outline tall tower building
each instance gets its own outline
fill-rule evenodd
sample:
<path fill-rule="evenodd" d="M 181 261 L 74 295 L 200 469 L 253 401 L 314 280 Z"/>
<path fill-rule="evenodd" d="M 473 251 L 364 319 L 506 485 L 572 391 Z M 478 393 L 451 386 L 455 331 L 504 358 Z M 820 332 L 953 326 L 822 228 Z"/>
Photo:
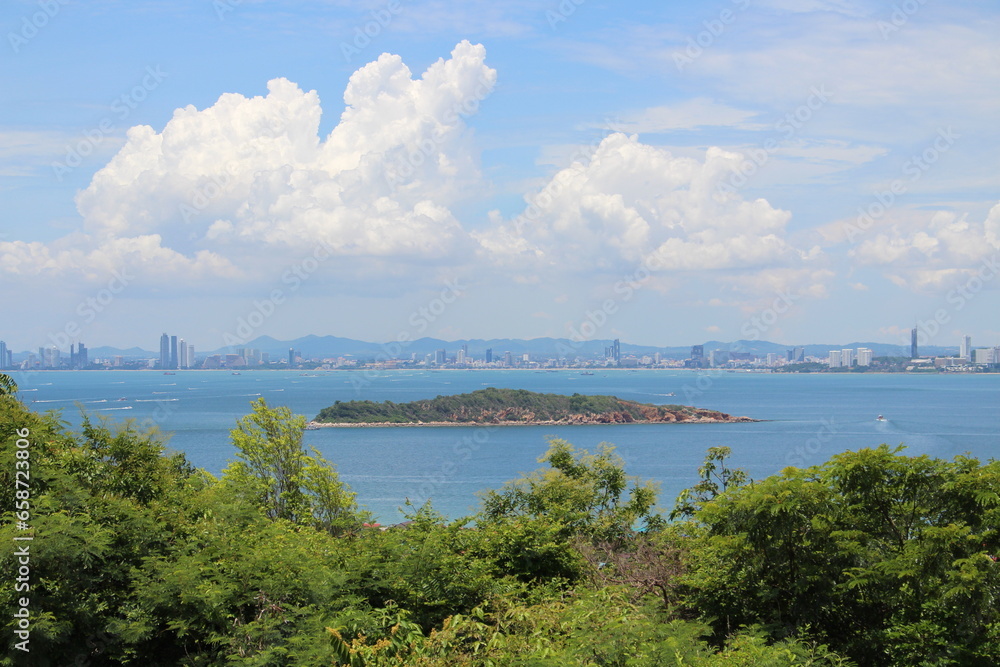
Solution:
<path fill-rule="evenodd" d="M 613 343 L 613 347 L 612 356 L 616 364 L 620 363 L 621 356 L 620 349 L 620 339 L 615 339 Z"/>
<path fill-rule="evenodd" d="M 177 336 L 170 336 L 170 369 L 178 369 L 178 361 Z"/>
<path fill-rule="evenodd" d="M 842 366 L 847 367 L 853 367 L 853 362 L 854 350 L 849 348 L 841 349 L 841 362 Z"/>
<path fill-rule="evenodd" d="M 830 350 L 828 356 L 828 364 L 830 368 L 836 368 L 841 367 L 842 363 L 842 354 L 840 350 Z"/>
<path fill-rule="evenodd" d="M 960 352 L 959 356 L 967 361 L 971 361 L 972 352 L 971 343 L 971 336 L 964 336 L 961 342 L 960 347 Z"/>
<path fill-rule="evenodd" d="M 4 341 L 0 341 L 0 370 L 9 368 L 8 357 L 8 350 L 7 345 Z"/>
<path fill-rule="evenodd" d="M 180 338 L 178 341 L 178 367 L 182 369 L 188 368 L 187 359 L 187 347 L 184 339 Z"/>
<path fill-rule="evenodd" d="M 493 352 L 492 348 L 487 348 L 486 353 L 486 363 L 488 364 L 492 363 L 493 359 Z"/>
<path fill-rule="evenodd" d="M 294 348 L 290 348 L 288 354 L 288 363 L 289 367 L 293 367 L 295 364 L 295 357 Z"/>
<path fill-rule="evenodd" d="M 869 348 L 857 348 L 857 366 L 867 366 L 871 365 L 873 357 L 873 350 Z"/>
<path fill-rule="evenodd" d="M 911 330 L 911 347 L 910 354 L 912 360 L 919 357 L 918 349 L 918 330 L 916 327 Z"/>
<path fill-rule="evenodd" d="M 188 365 L 187 368 L 194 368 L 195 364 L 195 349 L 193 344 L 187 344 L 187 353 L 186 357 Z"/>
<path fill-rule="evenodd" d="M 160 368 L 165 369 L 169 368 L 170 358 L 170 341 L 169 337 L 166 333 L 162 333 L 160 340 Z"/>

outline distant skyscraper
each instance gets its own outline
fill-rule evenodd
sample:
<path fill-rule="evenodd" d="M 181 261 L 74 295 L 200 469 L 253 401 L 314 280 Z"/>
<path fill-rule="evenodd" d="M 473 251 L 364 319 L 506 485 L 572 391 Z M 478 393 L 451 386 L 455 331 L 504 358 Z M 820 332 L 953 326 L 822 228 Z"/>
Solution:
<path fill-rule="evenodd" d="M 169 368 L 170 358 L 170 341 L 169 337 L 166 333 L 162 333 L 160 340 L 160 368 L 165 369 Z"/>
<path fill-rule="evenodd" d="M 830 350 L 828 356 L 828 364 L 830 368 L 837 368 L 842 366 L 842 354 L 840 350 Z"/>
<path fill-rule="evenodd" d="M 10 366 L 8 356 L 8 350 L 7 345 L 4 341 L 0 341 L 0 370 L 9 368 Z"/>
<path fill-rule="evenodd" d="M 169 368 L 174 369 L 178 369 L 178 349 L 177 345 L 178 341 L 177 336 L 170 336 L 170 362 Z"/>
<path fill-rule="evenodd" d="M 612 350 L 612 358 L 616 363 L 620 363 L 621 358 L 620 343 L 620 339 L 615 339 L 613 343 Z"/>
<path fill-rule="evenodd" d="M 971 361 L 972 350 L 971 345 L 971 336 L 964 336 L 961 342 L 960 349 L 960 354 L 959 356 L 967 361 Z"/>
<path fill-rule="evenodd" d="M 178 368 L 184 369 L 188 367 L 187 362 L 187 348 L 185 340 L 181 337 L 178 341 Z"/>
<path fill-rule="evenodd" d="M 691 359 L 704 359 L 704 349 L 703 345 L 693 345 L 691 349 Z"/>
<path fill-rule="evenodd" d="M 195 365 L 195 349 L 193 344 L 188 344 L 186 357 L 187 361 L 187 368 L 193 368 Z"/>
<path fill-rule="evenodd" d="M 288 354 L 288 363 L 289 367 L 291 367 L 295 365 L 295 358 L 294 349 L 290 347 Z"/>
<path fill-rule="evenodd" d="M 513 366 L 512 355 L 510 351 L 505 351 L 504 356 L 504 365 L 508 367 Z"/>
<path fill-rule="evenodd" d="M 492 348 L 487 348 L 486 353 L 486 363 L 488 364 L 492 363 L 493 359 L 493 352 Z"/>
<path fill-rule="evenodd" d="M 873 351 L 869 348 L 857 348 L 857 366 L 867 366 L 871 365 L 873 357 Z"/>
<path fill-rule="evenodd" d="M 445 349 L 440 349 L 435 351 L 435 363 L 439 365 L 446 363 L 447 353 Z"/>
<path fill-rule="evenodd" d="M 854 349 L 841 349 L 841 364 L 845 367 L 852 367 L 853 363 Z"/>
<path fill-rule="evenodd" d="M 911 347 L 910 354 L 912 360 L 919 357 L 918 349 L 918 330 L 916 327 L 911 330 Z"/>

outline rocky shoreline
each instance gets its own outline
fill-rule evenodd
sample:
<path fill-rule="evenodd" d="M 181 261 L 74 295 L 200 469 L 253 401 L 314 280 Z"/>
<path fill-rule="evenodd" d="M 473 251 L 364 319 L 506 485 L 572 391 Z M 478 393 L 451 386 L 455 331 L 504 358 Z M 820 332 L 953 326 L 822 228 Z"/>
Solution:
<path fill-rule="evenodd" d="M 518 421 L 506 420 L 480 421 L 388 422 L 366 422 L 350 423 L 342 422 L 332 423 L 311 421 L 307 425 L 307 429 L 312 430 L 323 428 L 372 428 L 395 427 L 477 427 L 528 426 L 614 425 L 629 424 L 707 424 L 759 422 L 764 421 L 743 416 L 733 417 L 726 414 L 722 417 L 700 416 L 683 419 L 640 420 L 632 419 L 616 419 L 604 415 L 596 416 L 574 415 L 572 419 L 554 420 L 522 420 Z"/>

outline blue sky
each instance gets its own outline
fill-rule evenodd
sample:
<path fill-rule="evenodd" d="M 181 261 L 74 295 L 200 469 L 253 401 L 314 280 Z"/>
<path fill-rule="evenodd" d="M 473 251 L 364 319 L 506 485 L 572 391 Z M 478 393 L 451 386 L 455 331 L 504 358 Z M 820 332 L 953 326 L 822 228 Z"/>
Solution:
<path fill-rule="evenodd" d="M 313 332 L 382 341 L 427 335 L 448 339 L 585 335 L 660 346 L 753 337 L 788 343 L 900 342 L 918 322 L 927 343 L 954 346 L 965 333 L 978 345 L 1000 345 L 998 313 L 1000 241 L 1000 15 L 994 2 L 747 0 L 702 3 L 508 2 L 343 2 L 8 1 L 0 11 L 3 103 L 0 107 L 0 311 L 0 337 L 17 350 L 72 342 L 153 348 L 164 330 L 208 350 L 264 334 L 287 339 Z"/>

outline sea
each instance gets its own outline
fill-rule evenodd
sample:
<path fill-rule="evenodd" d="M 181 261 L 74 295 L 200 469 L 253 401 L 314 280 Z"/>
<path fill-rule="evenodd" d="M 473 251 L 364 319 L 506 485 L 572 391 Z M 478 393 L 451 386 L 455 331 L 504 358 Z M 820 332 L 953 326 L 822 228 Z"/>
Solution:
<path fill-rule="evenodd" d="M 192 463 L 218 476 L 237 454 L 228 435 L 239 418 L 249 413 L 251 402 L 263 397 L 270 406 L 286 406 L 310 419 L 334 401 L 362 400 L 403 402 L 497 387 L 563 394 L 604 394 L 647 403 L 692 405 L 761 420 L 753 423 L 478 427 L 327 428 L 305 431 L 304 442 L 335 464 L 341 478 L 357 495 L 357 500 L 384 525 L 403 521 L 408 510 L 429 501 L 434 509 L 452 520 L 476 513 L 482 493 L 539 468 L 550 438 L 563 438 L 578 448 L 595 451 L 602 442 L 613 445 L 630 475 L 655 482 L 660 488 L 660 509 L 669 512 L 679 491 L 697 482 L 697 470 L 710 446 L 731 447 L 730 467 L 743 467 L 754 480 L 775 474 L 786 467 L 819 465 L 837 453 L 885 444 L 905 446 L 906 453 L 947 459 L 966 452 L 984 461 L 996 457 L 1000 446 L 1000 374 L 780 374 L 714 370 L 654 370 L 594 369 L 591 374 L 569 369 L 553 371 L 515 370 L 257 371 L 180 370 L 171 375 L 158 371 L 64 371 L 12 373 L 20 388 L 20 399 L 37 411 L 57 410 L 71 428 L 78 428 L 83 414 L 156 425 L 169 437 L 168 448 L 183 452 Z"/>

